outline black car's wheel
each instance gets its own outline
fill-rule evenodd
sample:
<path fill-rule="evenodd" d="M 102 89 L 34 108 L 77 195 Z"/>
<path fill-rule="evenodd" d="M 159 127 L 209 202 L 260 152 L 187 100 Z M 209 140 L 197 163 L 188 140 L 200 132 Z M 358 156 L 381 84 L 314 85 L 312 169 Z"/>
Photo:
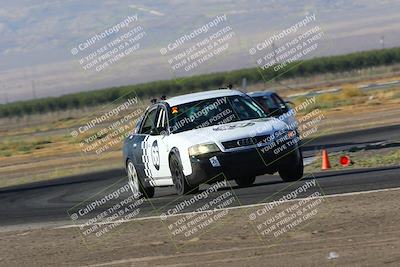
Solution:
<path fill-rule="evenodd" d="M 174 154 L 172 154 L 170 160 L 170 169 L 175 189 L 177 191 L 178 195 L 183 195 L 189 193 L 194 193 L 198 191 L 198 186 L 192 187 L 188 184 L 185 175 L 184 176 L 182 165 L 178 156 Z"/>
<path fill-rule="evenodd" d="M 146 186 L 144 182 L 140 179 L 138 175 L 135 167 L 132 161 L 128 159 L 127 165 L 127 169 L 128 183 L 135 197 L 140 198 L 138 197 L 152 198 L 154 195 L 155 191 L 154 187 L 150 186 Z"/>
<path fill-rule="evenodd" d="M 296 149 L 296 150 L 287 155 L 285 159 L 283 159 L 284 163 L 279 170 L 279 174 L 283 181 L 288 182 L 296 181 L 302 178 L 304 170 L 303 159 L 300 149 Z"/>
<path fill-rule="evenodd" d="M 249 176 L 251 177 L 246 176 L 248 177 L 239 177 L 235 178 L 235 182 L 237 183 L 239 187 L 246 187 L 250 186 L 254 183 L 256 178 L 255 176 Z"/>

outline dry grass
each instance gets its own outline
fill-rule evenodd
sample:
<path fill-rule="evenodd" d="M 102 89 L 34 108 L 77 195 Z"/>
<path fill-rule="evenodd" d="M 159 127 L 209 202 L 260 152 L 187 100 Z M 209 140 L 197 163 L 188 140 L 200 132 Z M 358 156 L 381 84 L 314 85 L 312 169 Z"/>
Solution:
<path fill-rule="evenodd" d="M 356 152 L 349 152 L 335 153 L 329 154 L 329 159 L 331 166 L 331 170 L 338 170 L 359 168 L 374 167 L 391 166 L 398 165 L 400 161 L 400 151 L 398 147 L 396 148 L 391 148 L 368 150 L 364 150 Z M 314 172 L 320 172 L 322 162 L 321 155 L 318 155 L 317 161 L 305 167 L 305 172 L 311 173 Z M 344 167 L 340 165 L 340 157 L 345 156 L 343 155 L 348 155 L 350 158 L 352 163 L 348 166 Z"/>

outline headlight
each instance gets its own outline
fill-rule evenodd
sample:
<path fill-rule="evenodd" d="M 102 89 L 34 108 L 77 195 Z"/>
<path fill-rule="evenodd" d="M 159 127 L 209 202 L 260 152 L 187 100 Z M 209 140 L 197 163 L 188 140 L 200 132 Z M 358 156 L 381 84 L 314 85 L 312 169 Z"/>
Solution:
<path fill-rule="evenodd" d="M 221 151 L 215 143 L 211 143 L 209 144 L 201 144 L 193 146 L 189 148 L 189 155 L 191 156 L 195 156 L 208 153 L 216 152 Z"/>

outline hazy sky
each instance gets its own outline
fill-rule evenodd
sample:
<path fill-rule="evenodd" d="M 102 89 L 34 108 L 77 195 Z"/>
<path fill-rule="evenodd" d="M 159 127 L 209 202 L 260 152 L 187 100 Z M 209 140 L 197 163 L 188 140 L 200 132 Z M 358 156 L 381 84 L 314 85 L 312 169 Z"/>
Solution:
<path fill-rule="evenodd" d="M 0 103 L 30 98 L 57 95 L 84 90 L 163 79 L 169 79 L 182 73 L 172 73 L 166 58 L 159 53 L 160 49 L 177 38 L 203 25 L 218 15 L 225 14 L 228 18 L 227 24 L 235 31 L 234 45 L 227 54 L 208 65 L 188 74 L 193 75 L 207 72 L 255 66 L 247 50 L 273 33 L 288 27 L 308 14 L 316 14 L 316 23 L 324 28 L 325 36 L 323 42 L 324 47 L 317 55 L 337 54 L 382 47 L 381 39 L 383 35 L 386 48 L 396 46 L 400 40 L 400 1 L 345 0 L 285 1 L 256 0 L 250 1 L 230 0 L 207 0 L 191 1 L 181 0 L 163 1 L 87 0 L 83 1 L 73 0 L 1 0 L 0 12 Z M 137 25 L 141 25 L 146 36 L 140 41 L 140 49 L 101 72 L 85 71 L 79 63 L 79 57 L 71 55 L 71 49 L 94 35 L 107 29 L 120 22 L 128 16 L 138 15 Z"/>

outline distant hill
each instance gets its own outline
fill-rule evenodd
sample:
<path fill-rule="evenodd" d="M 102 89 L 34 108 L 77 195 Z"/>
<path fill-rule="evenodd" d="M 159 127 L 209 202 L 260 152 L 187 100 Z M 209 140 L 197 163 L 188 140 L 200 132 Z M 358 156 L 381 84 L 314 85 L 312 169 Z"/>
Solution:
<path fill-rule="evenodd" d="M 254 62 L 247 52 L 249 47 L 275 32 L 290 26 L 307 14 L 316 13 L 318 25 L 324 27 L 328 39 L 323 43 L 324 47 L 317 56 L 334 55 L 363 50 L 397 46 L 400 40 L 400 18 L 398 14 L 400 3 L 395 0 L 380 1 L 364 0 L 322 0 L 300 1 L 291 0 L 284 2 L 272 0 L 261 1 L 219 0 L 189 1 L 184 0 L 162 1 L 139 0 L 133 2 L 129 0 L 109 1 L 87 0 L 44 0 L 39 2 L 31 0 L 3 0 L 0 12 L 0 103 L 50 96 L 57 96 L 78 91 L 140 83 L 157 80 L 169 79 L 173 76 L 166 60 L 159 52 L 160 48 L 182 35 L 202 25 L 218 14 L 227 14 L 229 23 L 236 33 L 235 41 L 238 45 L 220 60 L 200 70 L 195 74 L 254 67 Z M 70 50 L 80 42 L 120 21 L 125 17 L 134 14 L 138 14 L 140 23 L 146 31 L 147 37 L 143 40 L 140 52 L 125 59 L 103 72 L 95 73 L 82 70 L 76 58 L 71 55 Z M 384 45 L 380 41 L 384 36 Z"/>

